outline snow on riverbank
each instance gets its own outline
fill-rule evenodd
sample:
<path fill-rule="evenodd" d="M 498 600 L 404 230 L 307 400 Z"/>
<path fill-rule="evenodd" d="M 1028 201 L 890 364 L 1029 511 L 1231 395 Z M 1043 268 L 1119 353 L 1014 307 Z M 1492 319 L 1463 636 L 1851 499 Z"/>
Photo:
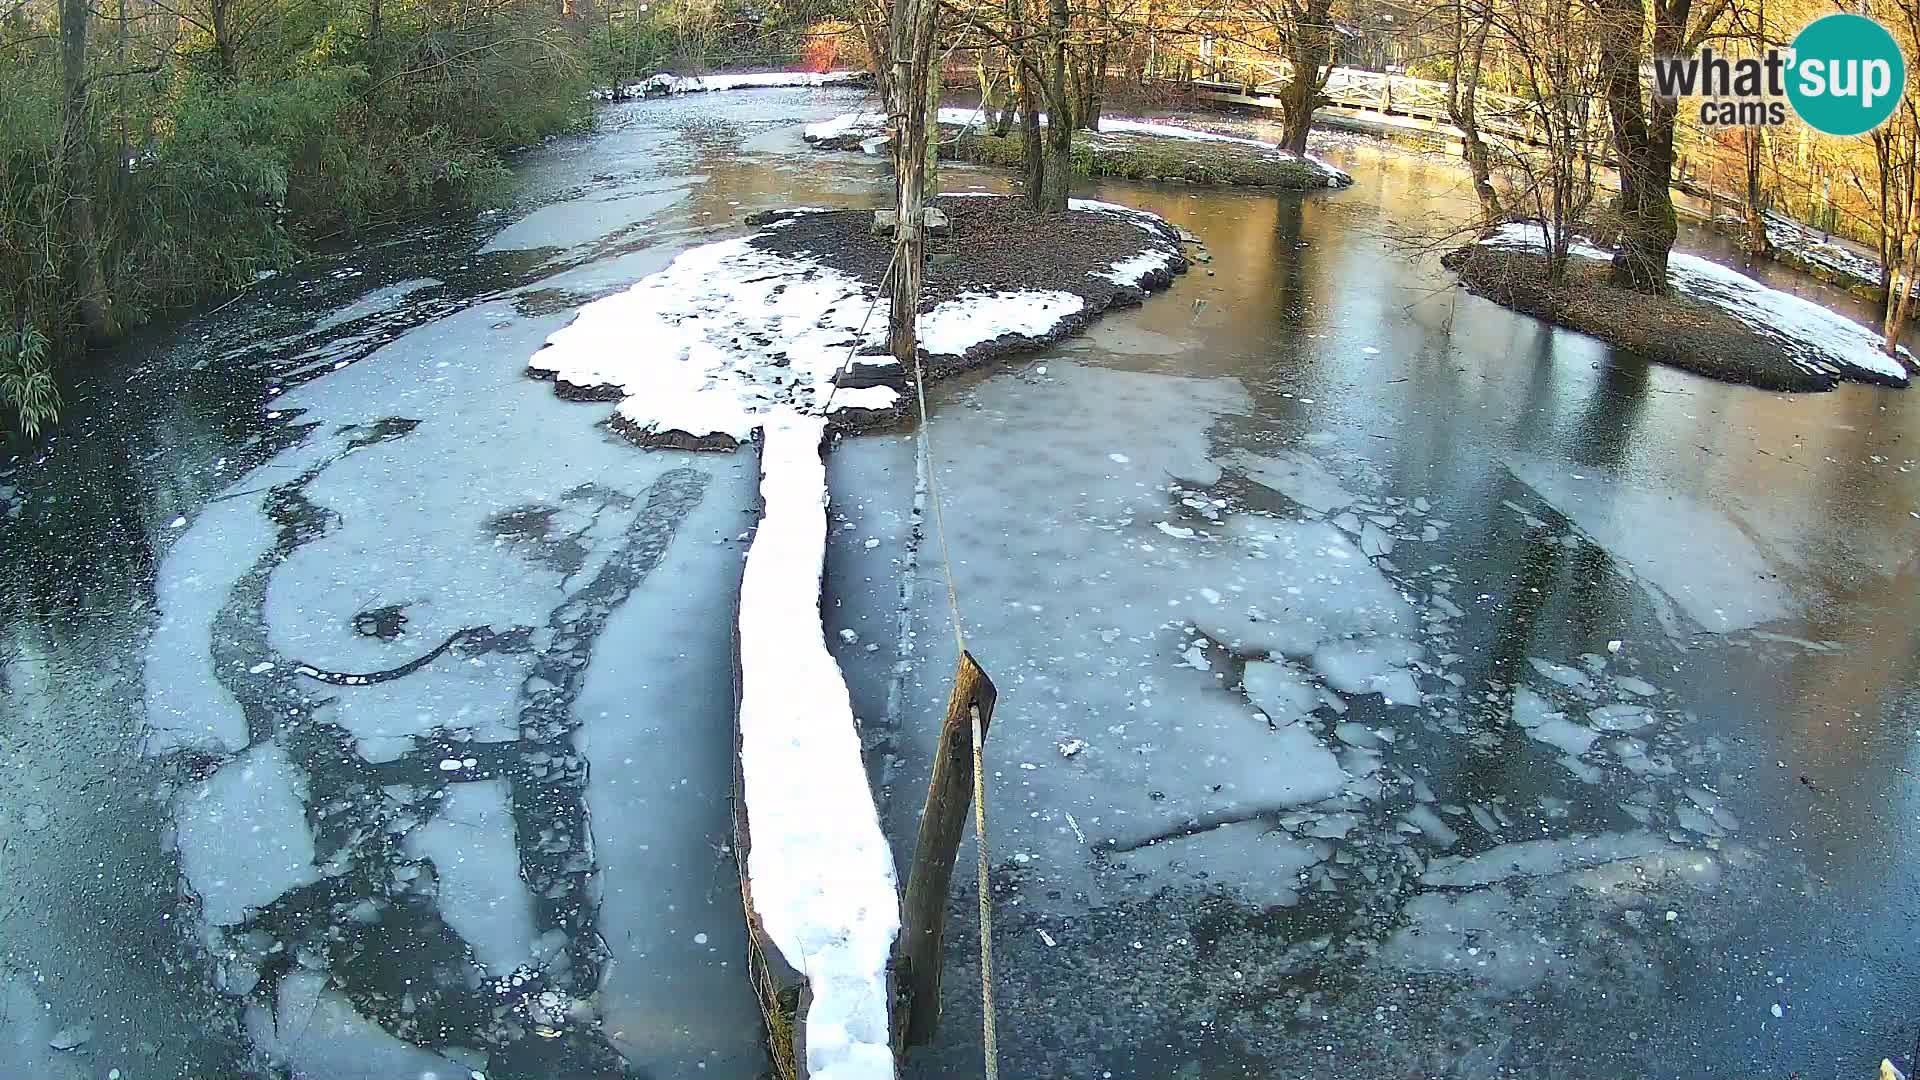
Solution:
<path fill-rule="evenodd" d="M 646 80 L 596 92 L 594 96 L 601 100 L 614 100 L 726 90 L 776 88 L 811 88 L 840 85 L 857 85 L 868 77 L 864 71 L 837 71 L 824 73 L 806 72 L 782 72 L 735 74 L 713 74 L 701 76 L 680 76 L 665 72 L 656 74 Z"/>
<path fill-rule="evenodd" d="M 1881 286 L 1881 265 L 1877 256 L 1867 250 L 1849 245 L 1837 237 L 1770 209 L 1762 215 L 1772 257 L 1850 290 L 1870 290 L 1869 295 L 1878 293 Z M 1723 229 L 1744 237 L 1747 226 L 1744 218 L 1737 214 L 1721 214 L 1714 223 Z"/>
<path fill-rule="evenodd" d="M 1810 373 L 1896 382 L 1905 386 L 1908 376 L 1903 363 L 1881 351 L 1877 332 L 1808 300 L 1764 285 L 1737 271 L 1693 254 L 1672 252 L 1669 262 L 1669 278 L 1676 294 L 1715 305 L 1760 335 L 1778 343 L 1795 365 Z M 1480 242 L 1488 246 L 1513 249 L 1544 247 L 1543 229 L 1532 223 L 1509 223 Z M 1576 257 L 1610 261 L 1612 252 L 1576 238 L 1569 252 Z"/>
<path fill-rule="evenodd" d="M 1245 146 L 1269 154 L 1305 161 L 1317 167 L 1324 175 L 1328 186 L 1343 186 L 1352 183 L 1352 176 L 1313 155 L 1296 155 L 1274 144 L 1244 137 L 1216 133 L 1144 119 L 1120 117 L 1101 117 L 1099 131 L 1089 135 L 1129 135 Z M 867 153 L 878 153 L 888 140 L 887 120 L 883 112 L 855 111 L 805 126 L 802 137 L 810 143 L 857 138 Z M 939 124 L 969 129 L 986 127 L 988 118 L 984 110 L 976 108 L 941 108 L 938 117 Z M 1044 125 L 1048 117 L 1043 113 L 1040 119 Z"/>
<path fill-rule="evenodd" d="M 763 515 L 747 557 L 740 593 L 739 638 L 741 681 L 739 725 L 743 799 L 751 832 L 747 877 L 752 909 L 787 963 L 807 978 L 811 993 L 804 1038 L 807 1073 L 818 1080 L 893 1077 L 885 967 L 900 924 L 894 869 L 862 763 L 859 734 L 843 674 L 825 644 L 819 607 L 827 528 L 823 419 L 783 409 L 767 419 L 761 450 Z"/>

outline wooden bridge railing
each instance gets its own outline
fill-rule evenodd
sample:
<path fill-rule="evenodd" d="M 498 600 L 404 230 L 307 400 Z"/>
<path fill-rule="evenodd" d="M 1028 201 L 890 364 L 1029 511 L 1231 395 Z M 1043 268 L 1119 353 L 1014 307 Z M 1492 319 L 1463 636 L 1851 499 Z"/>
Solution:
<path fill-rule="evenodd" d="M 1447 107 L 1448 91 L 1447 83 L 1395 73 L 1336 67 L 1330 73 L 1323 93 L 1334 106 L 1418 118 L 1450 129 L 1454 127 Z M 1256 99 L 1275 95 L 1289 78 L 1291 67 L 1285 60 L 1236 59 L 1215 60 L 1221 78 L 1192 80 L 1197 85 Z M 1534 143 L 1541 142 L 1530 103 L 1520 98 L 1481 90 L 1478 96 L 1478 125 L 1487 133 Z"/>

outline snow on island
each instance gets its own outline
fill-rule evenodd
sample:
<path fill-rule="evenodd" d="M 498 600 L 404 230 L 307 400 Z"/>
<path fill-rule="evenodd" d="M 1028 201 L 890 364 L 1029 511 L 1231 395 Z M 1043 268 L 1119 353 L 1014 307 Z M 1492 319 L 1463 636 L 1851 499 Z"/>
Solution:
<path fill-rule="evenodd" d="M 1879 333 L 1813 302 L 1765 285 L 1733 269 L 1701 257 L 1676 251 L 1669 257 L 1669 278 L 1675 294 L 1718 307 L 1758 335 L 1776 344 L 1793 364 L 1811 375 L 1907 386 L 1909 377 L 1901 361 L 1881 351 Z M 1537 223 L 1508 223 L 1479 242 L 1492 248 L 1541 251 L 1544 247 L 1544 231 Z M 1611 261 L 1613 252 L 1576 237 L 1569 252 L 1577 258 Z"/>
<path fill-rule="evenodd" d="M 1144 119 L 1102 116 L 1099 131 L 1086 133 L 1090 136 L 1134 136 L 1244 146 L 1266 156 L 1301 161 L 1316 168 L 1326 187 L 1343 187 L 1352 183 L 1352 176 L 1311 154 L 1297 156 L 1277 145 L 1245 137 L 1217 133 Z M 830 149 L 858 147 L 866 152 L 877 155 L 890 139 L 885 114 L 865 110 L 842 114 L 804 127 L 802 136 L 807 142 Z M 941 108 L 938 115 L 938 124 L 970 130 L 987 128 L 988 117 L 982 109 Z M 1043 112 L 1040 117 L 1043 125 L 1048 118 Z"/>
<path fill-rule="evenodd" d="M 594 96 L 601 100 L 616 100 L 726 90 L 774 88 L 810 88 L 861 85 L 870 77 L 866 71 L 849 70 L 822 73 L 810 72 L 782 72 L 681 76 L 670 73 L 658 73 L 645 80 L 595 92 Z"/>
<path fill-rule="evenodd" d="M 695 247 L 626 291 L 588 304 L 529 361 L 529 374 L 554 380 L 561 396 L 583 400 L 617 400 L 613 428 L 641 444 L 728 450 L 742 442 L 776 409 L 821 416 L 850 429 L 900 416 L 907 400 L 907 373 L 886 353 L 885 300 L 874 283 L 831 265 L 827 253 L 783 249 L 779 232 L 818 214 L 866 214 L 803 208 L 784 212 L 748 236 Z M 980 288 L 943 299 L 921 315 L 921 346 L 935 372 L 944 372 L 1005 352 L 1046 343 L 1086 321 L 1089 295 L 1130 294 L 1134 300 L 1185 266 L 1172 226 L 1152 214 L 1090 200 L 1074 200 L 1071 209 L 1121 223 L 1132 239 L 1118 259 L 1083 272 L 1078 293 L 1059 288 Z"/>

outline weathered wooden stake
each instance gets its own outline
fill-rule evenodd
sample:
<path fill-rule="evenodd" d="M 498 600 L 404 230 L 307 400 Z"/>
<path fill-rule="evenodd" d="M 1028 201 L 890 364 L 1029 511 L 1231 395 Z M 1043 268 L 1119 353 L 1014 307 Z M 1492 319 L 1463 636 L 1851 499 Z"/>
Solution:
<path fill-rule="evenodd" d="M 928 1043 L 938 1029 L 943 939 L 951 875 L 972 802 L 974 786 L 972 723 L 977 712 L 984 741 L 997 696 L 993 683 L 970 654 L 963 651 L 935 753 L 932 776 L 908 878 L 903 914 L 904 1000 L 907 1021 L 898 1027 L 906 1046 Z"/>

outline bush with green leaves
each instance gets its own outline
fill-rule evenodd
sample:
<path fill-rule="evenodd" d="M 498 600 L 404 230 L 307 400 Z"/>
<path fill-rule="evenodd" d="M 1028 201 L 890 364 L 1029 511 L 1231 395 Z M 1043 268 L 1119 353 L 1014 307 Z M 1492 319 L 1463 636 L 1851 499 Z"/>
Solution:
<path fill-rule="evenodd" d="M 0 23 L 0 431 L 34 432 L 55 416 L 57 365 L 87 345 L 78 325 L 71 206 L 87 199 L 97 226 L 96 247 L 111 305 L 122 325 L 133 325 L 159 311 L 243 287 L 264 270 L 285 267 L 312 245 L 431 207 L 498 205 L 509 189 L 503 153 L 591 123 L 588 90 L 596 80 L 587 28 L 533 1 L 457 8 L 428 0 L 385 0 L 377 34 L 364 5 L 344 0 L 246 0 L 246 37 L 217 48 L 193 22 L 148 52 L 157 57 L 151 69 L 123 64 L 96 35 L 89 67 L 108 72 L 91 85 L 81 154 L 62 154 L 63 96 L 52 24 Z"/>

